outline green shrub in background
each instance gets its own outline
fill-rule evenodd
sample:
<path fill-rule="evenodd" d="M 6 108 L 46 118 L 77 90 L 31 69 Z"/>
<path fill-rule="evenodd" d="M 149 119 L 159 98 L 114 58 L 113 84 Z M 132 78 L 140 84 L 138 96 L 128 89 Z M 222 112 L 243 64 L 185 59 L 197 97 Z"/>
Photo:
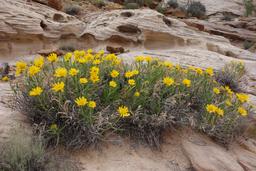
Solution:
<path fill-rule="evenodd" d="M 168 6 L 174 8 L 178 8 L 179 6 L 178 2 L 176 1 L 178 0 L 168 0 L 167 2 Z"/>
<path fill-rule="evenodd" d="M 244 75 L 246 71 L 244 66 L 243 63 L 239 62 L 233 62 L 226 64 L 221 71 L 219 71 L 216 75 L 216 80 L 223 86 L 227 86 L 231 88 L 234 91 L 238 92 L 240 89 L 241 88 L 240 85 L 241 80 Z"/>
<path fill-rule="evenodd" d="M 19 129 L 19 133 L 14 133 L 8 141 L 0 144 L 0 170 L 3 171 L 78 171 L 80 170 L 77 164 L 73 161 L 66 158 L 62 156 L 58 156 L 46 151 L 44 147 L 42 139 L 39 137 L 31 137 L 23 133 L 22 134 Z"/>
<path fill-rule="evenodd" d="M 105 54 L 101 51 L 95 53 L 90 49 L 86 51 L 76 51 L 67 53 L 63 57 L 59 57 L 55 54 L 50 54 L 46 60 L 43 56 L 38 57 L 31 63 L 17 62 L 16 75 L 22 75 L 22 81 L 13 83 L 13 88 L 19 108 L 28 116 L 33 124 L 40 125 L 40 131 L 49 145 L 61 144 L 71 148 L 78 148 L 96 145 L 112 133 L 128 134 L 130 137 L 154 147 L 159 147 L 163 131 L 173 126 L 190 126 L 203 132 L 223 143 L 227 143 L 240 134 L 242 130 L 237 131 L 241 122 L 250 113 L 251 107 L 248 103 L 248 95 L 241 93 L 235 93 L 227 86 L 223 86 L 215 80 L 213 68 L 202 69 L 191 66 L 185 67 L 148 56 L 137 56 L 134 62 L 129 64 L 125 63 L 114 54 Z"/>
<path fill-rule="evenodd" d="M 138 9 L 140 6 L 136 3 L 126 3 L 124 7 L 126 9 Z"/>
<path fill-rule="evenodd" d="M 164 14 L 166 12 L 167 8 L 165 7 L 164 7 L 161 3 L 157 5 L 156 10 L 157 11 L 160 13 Z"/>
<path fill-rule="evenodd" d="M 254 8 L 252 0 L 244 0 L 244 4 L 246 12 L 245 10 L 245 16 L 247 16 L 247 17 L 251 15 L 252 15 Z"/>
<path fill-rule="evenodd" d="M 64 9 L 65 13 L 69 14 L 70 15 L 77 15 L 81 12 L 81 8 L 78 6 L 73 5 L 69 6 Z"/>
<path fill-rule="evenodd" d="M 245 50 L 249 49 L 256 43 L 254 42 L 249 40 L 245 40 L 243 44 Z"/>
<path fill-rule="evenodd" d="M 201 2 L 197 1 L 194 1 L 189 4 L 188 5 L 187 10 L 187 14 L 190 16 L 200 18 L 204 17 L 206 13 L 206 8 Z"/>

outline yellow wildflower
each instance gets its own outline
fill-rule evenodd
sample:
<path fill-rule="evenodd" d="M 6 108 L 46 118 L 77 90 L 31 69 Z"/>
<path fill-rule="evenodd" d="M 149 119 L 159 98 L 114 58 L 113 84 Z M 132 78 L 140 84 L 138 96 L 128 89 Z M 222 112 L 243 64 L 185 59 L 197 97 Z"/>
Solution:
<path fill-rule="evenodd" d="M 121 106 L 118 108 L 118 112 L 120 116 L 121 118 L 122 116 L 122 118 L 130 116 L 130 114 L 128 109 L 129 108 L 125 106 Z"/>
<path fill-rule="evenodd" d="M 90 54 L 94 51 L 92 49 L 88 49 L 87 52 L 88 53 Z"/>
<path fill-rule="evenodd" d="M 100 69 L 98 67 L 94 66 L 90 68 L 90 73 L 93 74 L 98 74 Z"/>
<path fill-rule="evenodd" d="M 144 57 L 142 56 L 137 56 L 136 58 L 135 56 L 135 61 L 138 62 L 143 62 L 144 61 Z"/>
<path fill-rule="evenodd" d="M 97 59 L 96 58 L 93 62 L 94 65 L 97 65 L 101 63 L 101 60 Z"/>
<path fill-rule="evenodd" d="M 64 82 L 56 82 L 58 83 L 54 83 L 52 86 L 52 90 L 56 92 L 60 92 L 59 91 L 63 92 L 64 90 L 65 85 Z"/>
<path fill-rule="evenodd" d="M 236 95 L 239 101 L 243 103 L 250 101 L 249 100 L 249 96 L 247 94 L 241 93 L 237 93 Z"/>
<path fill-rule="evenodd" d="M 54 62 L 58 61 L 58 56 L 56 55 L 58 54 L 52 53 L 50 54 L 49 55 L 47 58 L 49 60 L 47 61 Z"/>
<path fill-rule="evenodd" d="M 16 68 L 22 71 L 24 71 L 26 69 L 27 65 L 24 61 L 20 61 L 16 62 Z"/>
<path fill-rule="evenodd" d="M 98 75 L 97 74 L 93 74 L 90 76 L 90 80 L 94 83 L 96 83 L 100 81 L 100 79 Z"/>
<path fill-rule="evenodd" d="M 212 104 L 208 104 L 206 107 L 207 112 L 211 113 L 215 113 L 217 111 L 218 107 L 216 107 L 216 106 Z"/>
<path fill-rule="evenodd" d="M 70 52 L 66 53 L 64 56 L 64 60 L 67 62 L 71 60 L 69 59 L 71 59 L 73 54 Z"/>
<path fill-rule="evenodd" d="M 120 59 L 116 59 L 114 60 L 113 60 L 112 64 L 114 65 L 118 65 L 123 61 Z"/>
<path fill-rule="evenodd" d="M 184 79 L 182 83 L 186 86 L 189 87 L 191 86 L 191 80 L 187 79 Z"/>
<path fill-rule="evenodd" d="M 152 57 L 150 56 L 146 56 L 145 59 L 145 61 L 150 62 L 152 61 Z"/>
<path fill-rule="evenodd" d="M 96 102 L 94 101 L 89 101 L 88 103 L 88 107 L 93 108 L 93 110 L 96 106 Z"/>
<path fill-rule="evenodd" d="M 178 64 L 175 66 L 177 70 L 181 70 L 181 66 Z"/>
<path fill-rule="evenodd" d="M 188 73 L 188 69 L 183 69 L 182 72 L 186 74 Z"/>
<path fill-rule="evenodd" d="M 75 99 L 75 104 L 76 102 L 77 106 L 82 107 L 80 106 L 85 106 L 88 102 L 86 98 L 83 96 L 81 97 L 79 97 Z"/>
<path fill-rule="evenodd" d="M 69 75 L 74 76 L 78 74 L 79 70 L 78 70 L 75 68 L 71 68 L 69 71 Z"/>
<path fill-rule="evenodd" d="M 238 113 L 242 116 L 247 116 L 248 114 L 248 113 L 243 107 L 239 107 L 238 109 Z"/>
<path fill-rule="evenodd" d="M 104 59 L 108 61 L 113 61 L 117 59 L 117 56 L 114 54 L 110 54 L 106 55 Z"/>
<path fill-rule="evenodd" d="M 232 104 L 230 100 L 226 100 L 225 103 L 227 106 L 232 106 Z"/>
<path fill-rule="evenodd" d="M 2 76 L 2 81 L 8 81 L 9 79 L 9 77 L 8 76 L 4 76 L 3 78 Z"/>
<path fill-rule="evenodd" d="M 112 78 L 115 78 L 119 76 L 119 72 L 116 70 L 112 70 L 110 74 Z"/>
<path fill-rule="evenodd" d="M 170 86 L 174 84 L 174 79 L 170 77 L 166 77 L 163 79 L 163 83 L 167 86 Z"/>
<path fill-rule="evenodd" d="M 172 68 L 173 66 L 173 64 L 172 63 L 168 61 L 164 61 L 163 65 L 169 68 Z"/>
<path fill-rule="evenodd" d="M 27 69 L 27 64 L 23 61 L 19 61 L 17 62 L 16 63 L 16 71 L 15 75 L 18 76 L 24 71 L 25 71 L 26 67 Z"/>
<path fill-rule="evenodd" d="M 99 49 L 98 54 L 103 55 L 105 54 L 103 53 L 105 53 L 103 49 L 101 50 L 100 51 Z"/>
<path fill-rule="evenodd" d="M 134 76 L 134 73 L 131 71 L 127 71 L 125 74 L 126 79 L 127 78 L 130 78 Z"/>
<path fill-rule="evenodd" d="M 138 75 L 139 73 L 139 71 L 138 70 L 134 70 L 132 71 L 133 75 Z"/>
<path fill-rule="evenodd" d="M 219 88 L 215 87 L 214 89 L 213 87 L 213 92 L 216 94 L 220 94 L 220 92 Z"/>
<path fill-rule="evenodd" d="M 79 80 L 80 84 L 84 84 L 88 83 L 88 80 L 85 78 L 80 78 Z"/>
<path fill-rule="evenodd" d="M 29 69 L 28 73 L 30 77 L 31 77 L 38 73 L 39 71 L 40 73 L 40 68 L 36 66 L 33 65 L 29 67 Z"/>
<path fill-rule="evenodd" d="M 44 90 L 40 87 L 36 87 L 32 89 L 29 93 L 30 96 L 37 96 L 41 95 L 41 94 L 43 91 Z"/>
<path fill-rule="evenodd" d="M 205 71 L 209 76 L 213 76 L 214 74 L 213 68 L 210 67 L 205 70 Z"/>
<path fill-rule="evenodd" d="M 134 94 L 135 97 L 139 97 L 140 96 L 140 92 L 136 91 Z"/>
<path fill-rule="evenodd" d="M 233 92 L 228 86 L 224 86 L 226 87 L 224 88 L 230 96 L 234 93 Z"/>
<path fill-rule="evenodd" d="M 109 84 L 109 86 L 115 88 L 117 85 L 118 84 L 114 81 L 110 81 Z"/>
<path fill-rule="evenodd" d="M 60 67 L 56 69 L 55 72 L 54 76 L 57 77 L 66 77 L 67 75 L 67 70 L 65 68 L 61 67 Z"/>
<path fill-rule="evenodd" d="M 216 112 L 219 116 L 223 116 L 224 115 L 224 111 L 220 108 L 218 108 L 217 107 Z"/>
<path fill-rule="evenodd" d="M 193 66 L 189 66 L 188 69 L 194 71 L 196 71 L 196 68 Z"/>
<path fill-rule="evenodd" d="M 58 128 L 57 124 L 52 124 L 51 123 L 50 128 L 52 131 L 56 131 Z"/>
<path fill-rule="evenodd" d="M 37 57 L 34 61 L 34 65 L 40 68 L 42 68 L 42 67 L 44 64 L 44 57 L 41 56 Z"/>
<path fill-rule="evenodd" d="M 136 83 L 134 79 L 129 79 L 128 82 L 129 85 L 134 86 Z"/>
<path fill-rule="evenodd" d="M 196 70 L 197 74 L 202 75 L 203 74 L 203 70 L 200 68 L 196 68 Z"/>

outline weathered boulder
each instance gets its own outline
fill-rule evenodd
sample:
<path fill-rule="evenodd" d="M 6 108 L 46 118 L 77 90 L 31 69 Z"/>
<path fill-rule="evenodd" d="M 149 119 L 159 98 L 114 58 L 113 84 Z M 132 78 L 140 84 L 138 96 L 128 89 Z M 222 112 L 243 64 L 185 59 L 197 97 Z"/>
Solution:
<path fill-rule="evenodd" d="M 209 141 L 208 140 L 197 135 L 198 136 L 193 136 L 188 137 L 188 138 L 183 140 L 183 147 L 186 154 L 190 160 L 194 169 L 197 171 L 244 171 L 244 169 L 239 165 L 234 157 L 227 151 L 223 148 Z"/>
<path fill-rule="evenodd" d="M 249 40 L 255 42 L 256 42 L 256 31 L 254 30 L 256 26 L 256 19 L 254 18 L 250 18 L 252 19 L 248 21 L 238 20 L 240 21 L 218 22 L 212 22 L 204 20 L 190 19 L 183 20 L 186 24 L 190 25 L 190 26 L 198 28 L 200 31 L 204 31 L 215 35 L 219 35 L 234 40 L 238 40 L 242 41 Z"/>
<path fill-rule="evenodd" d="M 204 4 L 206 8 L 206 14 L 208 15 L 212 15 L 217 13 L 228 12 L 232 13 L 238 16 L 243 16 L 245 12 L 245 9 L 243 4 L 243 0 L 224 0 L 226 1 L 220 0 L 197 0 Z M 179 3 L 183 5 L 186 5 L 188 1 L 189 0 L 179 0 Z"/>
<path fill-rule="evenodd" d="M 76 39 L 85 27 L 85 24 L 74 17 L 46 6 L 39 3 L 32 2 L 28 3 L 24 0 L 3 0 L 1 2 L 0 9 L 1 13 L 0 20 L 0 45 L 1 57 L 26 54 L 30 53 L 34 53 L 39 50 L 48 48 L 56 46 L 58 40 L 64 40 L 68 37 L 74 38 Z"/>
<path fill-rule="evenodd" d="M 78 48 L 104 47 L 107 45 L 115 45 L 129 47 L 130 49 L 134 48 L 157 49 L 168 49 L 194 47 L 196 49 L 205 50 L 218 53 L 227 56 L 235 58 L 244 59 L 255 60 L 255 55 L 249 52 L 233 46 L 226 38 L 199 31 L 187 25 L 183 22 L 176 19 L 166 17 L 155 11 L 147 9 L 131 10 L 117 10 L 90 14 L 83 17 L 79 20 L 74 17 L 48 7 L 48 6 L 37 3 L 24 3 L 24 0 L 10 1 L 12 0 L 3 0 L 0 7 L 1 13 L 0 23 L 1 57 L 8 56 L 14 56 L 36 52 L 42 49 L 54 49 L 64 45 L 71 45 Z"/>

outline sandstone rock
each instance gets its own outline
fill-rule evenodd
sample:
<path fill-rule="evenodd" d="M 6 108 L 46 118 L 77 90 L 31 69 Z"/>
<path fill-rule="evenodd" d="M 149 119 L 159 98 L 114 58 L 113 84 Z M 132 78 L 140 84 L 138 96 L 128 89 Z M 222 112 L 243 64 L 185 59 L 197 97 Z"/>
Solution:
<path fill-rule="evenodd" d="M 255 171 L 256 169 L 256 153 L 251 152 L 243 149 L 242 148 L 238 148 L 240 147 L 236 145 L 233 147 L 233 151 L 236 156 L 237 160 L 241 166 L 242 166 L 245 171 Z"/>
<path fill-rule="evenodd" d="M 0 7 L 2 14 L 0 20 L 0 37 L 2 41 L 0 44 L 1 56 L 13 56 L 34 53 L 42 49 L 57 49 L 60 44 L 67 46 L 70 44 L 79 49 L 97 47 L 101 48 L 107 45 L 114 46 L 119 46 L 133 48 L 158 49 L 186 48 L 192 46 L 196 49 L 211 51 L 230 57 L 242 59 L 255 60 L 255 56 L 251 53 L 236 47 L 230 44 L 229 40 L 223 37 L 209 34 L 210 33 L 201 32 L 187 25 L 183 22 L 172 18 L 168 18 L 157 12 L 149 9 L 129 10 L 117 10 L 90 14 L 83 17 L 79 20 L 74 17 L 55 10 L 39 3 L 24 4 L 22 0 L 10 1 L 12 0 L 3 0 L 3 4 Z"/>
<path fill-rule="evenodd" d="M 240 141 L 240 146 L 241 146 L 248 151 L 249 151 L 256 154 L 256 140 L 252 139 L 248 139 L 246 140 L 244 139 Z"/>
<path fill-rule="evenodd" d="M 212 15 L 217 13 L 226 12 L 230 12 L 234 14 L 239 16 L 243 16 L 245 11 L 244 5 L 243 4 L 243 0 L 224 0 L 226 1 L 220 0 L 199 0 L 201 3 L 205 5 L 206 9 L 206 14 L 208 15 Z M 182 5 L 187 5 L 188 0 L 179 0 L 179 3 Z"/>
<path fill-rule="evenodd" d="M 190 160 L 194 169 L 198 171 L 244 171 L 244 169 L 238 164 L 236 160 L 231 154 L 221 147 L 209 141 L 208 140 L 197 135 L 198 136 L 194 136 L 183 140 L 183 147 L 186 154 Z"/>
<path fill-rule="evenodd" d="M 24 0 L 2 0 L 0 7 L 1 14 L 0 21 L 0 45 L 1 57 L 29 54 L 34 53 L 39 50 L 52 48 L 56 46 L 60 43 L 68 38 L 72 39 L 76 39 L 77 37 L 85 27 L 85 24 L 74 17 L 41 4 L 33 2 L 29 3 L 24 3 Z"/>
<path fill-rule="evenodd" d="M 118 10 L 101 13 L 97 13 L 84 17 L 82 20 L 87 23 L 87 27 L 80 36 L 83 38 L 91 39 L 91 42 L 96 44 L 103 43 L 126 46 L 130 48 L 137 47 L 149 49 L 161 49 L 184 48 L 191 46 L 200 49 L 217 52 L 226 56 L 243 59 L 255 60 L 254 54 L 236 47 L 230 44 L 229 40 L 225 38 L 198 31 L 188 26 L 184 23 L 176 19 L 164 17 L 164 16 L 154 11 L 146 9 L 141 10 Z"/>
<path fill-rule="evenodd" d="M 198 28 L 199 30 L 208 32 L 212 34 L 217 35 L 223 36 L 230 39 L 235 40 L 240 40 L 244 41 L 245 40 L 249 40 L 255 42 L 256 42 L 256 32 L 254 31 L 248 30 L 244 28 L 242 28 L 241 23 L 235 22 L 222 23 L 218 22 L 209 22 L 204 20 L 190 19 L 186 19 L 185 22 L 186 23 L 191 26 Z M 240 25 L 240 26 L 238 25 L 239 23 Z"/>
<path fill-rule="evenodd" d="M 62 0 L 48 0 L 48 5 L 53 8 L 57 10 L 61 10 L 63 7 Z"/>

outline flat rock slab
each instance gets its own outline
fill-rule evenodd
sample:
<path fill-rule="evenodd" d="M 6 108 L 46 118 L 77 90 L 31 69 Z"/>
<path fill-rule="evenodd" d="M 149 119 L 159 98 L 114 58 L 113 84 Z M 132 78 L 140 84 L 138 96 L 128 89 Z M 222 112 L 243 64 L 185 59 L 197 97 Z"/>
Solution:
<path fill-rule="evenodd" d="M 12 94 L 12 92 L 10 88 L 9 83 L 4 83 L 0 82 L 0 142 L 7 139 L 11 134 L 11 131 L 15 129 L 19 129 L 18 130 L 22 128 L 24 130 L 23 128 L 28 127 L 28 124 L 24 124 L 25 119 L 23 115 L 19 112 L 14 110 L 9 107 L 10 101 L 10 97 Z"/>
<path fill-rule="evenodd" d="M 214 144 L 206 139 L 204 139 L 199 136 L 194 136 L 193 134 L 193 136 L 183 140 L 182 144 L 185 152 L 187 156 L 190 160 L 194 169 L 198 171 L 244 171 L 244 170 L 230 153 L 223 148 L 215 144 Z"/>

